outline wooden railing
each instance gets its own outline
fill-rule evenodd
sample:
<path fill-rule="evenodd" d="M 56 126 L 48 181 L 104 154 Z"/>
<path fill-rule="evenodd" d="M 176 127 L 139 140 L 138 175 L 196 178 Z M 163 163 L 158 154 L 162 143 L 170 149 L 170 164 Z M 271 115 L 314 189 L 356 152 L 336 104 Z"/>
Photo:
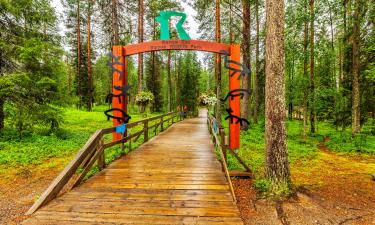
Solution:
<path fill-rule="evenodd" d="M 230 189 L 233 199 L 234 202 L 236 202 L 236 198 L 235 195 L 228 168 L 227 167 L 226 153 L 225 149 L 226 149 L 224 132 L 222 128 L 220 129 L 214 118 L 208 114 L 207 117 L 207 122 L 210 134 L 212 135 L 212 140 L 214 144 L 217 148 L 220 155 L 222 166 L 224 170 Z M 219 133 L 224 136 L 221 136 L 221 139 L 218 138 L 217 133 Z"/>
<path fill-rule="evenodd" d="M 96 161 L 100 171 L 105 167 L 105 149 L 109 148 L 116 145 L 120 145 L 124 149 L 124 143 L 129 142 L 129 151 L 131 151 L 131 140 L 137 141 L 142 134 L 146 143 L 149 139 L 149 130 L 153 131 L 155 135 L 158 131 L 160 132 L 164 130 L 174 123 L 181 120 L 177 112 L 172 112 L 166 114 L 126 124 L 127 135 L 120 140 L 105 143 L 104 135 L 112 134 L 117 129 L 114 127 L 97 130 L 90 138 L 73 159 L 57 177 L 53 181 L 41 196 L 32 206 L 25 215 L 29 215 L 33 213 L 38 209 L 56 197 L 61 191 L 69 183 L 72 188 L 78 186 L 84 179 L 95 163 Z M 128 132 L 133 129 L 139 126 L 143 126 L 142 129 L 134 133 Z M 77 175 L 79 176 L 73 176 L 79 172 L 77 171 L 83 171 Z"/>
<path fill-rule="evenodd" d="M 251 170 L 247 165 L 241 158 L 233 149 L 229 148 L 228 143 L 226 143 L 226 138 L 225 134 L 224 129 L 219 123 L 217 123 L 216 119 L 207 113 L 207 120 L 209 131 L 212 136 L 212 140 L 218 149 L 220 156 L 222 165 L 228 181 L 231 189 L 232 195 L 235 199 L 233 188 L 230 177 L 232 176 L 235 177 L 248 177 L 252 178 L 253 176 Z M 235 157 L 240 164 L 244 167 L 245 171 L 229 171 L 228 169 L 227 152 L 228 152 Z M 216 130 L 215 128 L 216 125 Z"/>

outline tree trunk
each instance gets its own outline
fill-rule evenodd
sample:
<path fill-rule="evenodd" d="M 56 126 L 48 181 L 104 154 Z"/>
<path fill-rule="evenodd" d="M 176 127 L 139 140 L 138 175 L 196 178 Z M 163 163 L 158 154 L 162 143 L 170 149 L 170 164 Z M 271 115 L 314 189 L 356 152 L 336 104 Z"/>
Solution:
<path fill-rule="evenodd" d="M 232 7 L 232 1 L 230 1 L 229 8 L 229 44 L 233 44 L 233 22 Z"/>
<path fill-rule="evenodd" d="M 215 65 L 216 85 L 216 95 L 219 100 L 221 97 L 221 58 L 220 54 L 216 54 L 215 57 Z M 216 42 L 220 43 L 221 42 L 221 38 L 220 12 L 220 0 L 216 0 Z M 219 124 L 221 124 L 221 102 L 219 101 L 217 101 L 216 112 L 216 117 Z"/>
<path fill-rule="evenodd" d="M 4 108 L 5 101 L 3 96 L 1 96 L 0 99 L 0 129 L 1 131 L 4 127 L 5 123 L 4 124 L 5 119 Z"/>
<path fill-rule="evenodd" d="M 256 58 L 255 63 L 256 63 L 255 67 L 254 86 L 254 108 L 253 117 L 254 123 L 257 123 L 258 121 L 259 100 L 259 39 L 260 31 L 259 12 L 259 0 L 255 0 L 255 4 L 256 28 L 256 38 L 255 42 L 256 46 Z"/>
<path fill-rule="evenodd" d="M 304 77 L 308 77 L 307 69 L 308 59 L 307 49 L 308 45 L 308 28 L 307 9 L 308 5 L 307 0 L 305 0 L 304 13 L 305 11 L 304 28 L 304 39 L 303 48 L 304 60 L 303 73 Z M 303 136 L 305 137 L 307 136 L 308 116 L 308 88 L 304 88 L 303 105 Z"/>
<path fill-rule="evenodd" d="M 81 108 L 82 102 L 81 83 L 81 77 L 80 73 L 81 65 L 81 44 L 80 25 L 80 0 L 78 0 L 77 7 L 77 58 L 78 56 L 77 63 L 77 92 L 79 99 L 79 103 L 78 107 Z"/>
<path fill-rule="evenodd" d="M 314 22 L 315 18 L 314 7 L 314 0 L 310 0 L 310 14 L 311 18 L 310 25 L 310 96 L 311 94 L 310 99 L 311 99 L 310 104 L 310 118 L 311 132 L 313 135 L 316 131 L 315 126 L 315 95 L 314 90 L 315 92 L 314 69 Z"/>
<path fill-rule="evenodd" d="M 175 51 L 177 60 L 178 60 L 178 66 L 176 67 L 177 71 L 176 70 L 177 76 L 177 83 L 176 87 L 177 99 L 177 105 L 181 105 L 181 73 L 180 69 L 182 65 L 181 64 L 181 59 L 179 55 L 177 55 L 178 53 L 178 51 Z"/>
<path fill-rule="evenodd" d="M 333 73 L 336 80 L 336 90 L 338 93 L 339 89 L 339 75 L 336 74 L 336 59 L 337 59 L 335 54 L 334 41 L 334 34 L 333 19 L 333 15 L 331 3 L 328 2 L 329 10 L 329 18 L 331 33 L 331 50 L 333 55 L 335 55 L 334 59 L 333 60 Z"/>
<path fill-rule="evenodd" d="M 71 63 L 69 61 L 69 57 L 66 58 L 67 72 L 68 93 L 69 97 L 71 95 L 72 85 L 72 74 Z"/>
<path fill-rule="evenodd" d="M 272 182 L 271 191 L 275 193 L 278 192 L 288 191 L 291 182 L 286 141 L 286 133 L 285 122 L 286 118 L 285 103 L 285 89 L 284 72 L 285 64 L 284 41 L 284 1 L 276 0 L 267 0 L 266 3 L 266 85 L 266 120 L 265 129 L 266 151 L 266 174 L 269 180 Z"/>
<path fill-rule="evenodd" d="M 353 72 L 352 89 L 352 135 L 354 136 L 360 132 L 360 84 L 359 79 L 360 73 L 359 48 L 360 26 L 359 14 L 360 6 L 360 0 L 355 0 L 355 6 L 353 22 L 354 22 L 353 27 L 352 53 L 352 68 Z"/>
<path fill-rule="evenodd" d="M 169 49 L 168 53 L 167 64 L 167 68 L 168 90 L 168 97 L 167 95 L 168 101 L 168 112 L 171 112 L 172 110 L 172 100 L 171 102 L 172 94 L 172 87 L 171 70 L 171 52 Z"/>
<path fill-rule="evenodd" d="M 242 0 L 243 14 L 243 33 L 242 31 L 243 39 L 243 61 L 244 65 L 250 69 L 251 69 L 250 54 L 250 2 L 247 0 Z M 247 119 L 249 118 L 250 108 L 250 95 L 247 93 L 245 93 L 242 104 L 242 116 L 240 117 Z M 245 76 L 244 75 L 243 80 L 242 88 L 247 90 L 251 88 L 250 81 L 250 76 Z M 244 124 L 241 128 L 244 130 L 248 130 L 248 125 L 249 124 L 245 123 Z"/>
<path fill-rule="evenodd" d="M 152 75 L 151 73 L 152 79 L 152 85 L 151 91 L 154 95 L 154 98 L 156 98 L 156 87 L 155 89 L 156 83 L 156 53 L 154 50 L 152 53 L 151 51 L 152 63 Z M 155 40 L 156 36 L 156 19 L 154 16 L 153 23 L 153 40 Z M 156 107 L 154 103 L 152 106 L 154 112 L 155 110 L 156 112 Z"/>
<path fill-rule="evenodd" d="M 92 110 L 93 98 L 93 86 L 92 73 L 91 54 L 91 0 L 88 0 L 88 34 L 87 32 L 88 37 L 87 41 L 88 47 L 87 49 L 88 53 L 87 52 L 88 60 L 88 100 L 87 107 L 88 111 L 90 111 Z"/>
<path fill-rule="evenodd" d="M 4 110 L 4 106 L 5 100 L 4 96 L 0 96 L 0 130 L 2 130 L 3 129 L 5 124 L 4 123 L 5 119 Z M 0 75 L 2 78 L 3 74 L 3 52 L 1 49 L 0 54 Z M 0 34 L 0 38 L 3 38 L 1 37 L 2 35 Z"/>
<path fill-rule="evenodd" d="M 139 43 L 143 42 L 144 38 L 143 35 L 144 29 L 143 25 L 144 21 L 143 16 L 144 18 L 144 5 L 143 0 L 139 0 L 138 3 L 139 10 L 138 21 L 138 41 Z M 143 76 L 143 55 L 142 53 L 138 55 L 138 93 L 142 92 L 143 86 L 142 88 Z"/>
<path fill-rule="evenodd" d="M 118 17 L 117 6 L 118 4 L 117 0 L 112 0 L 112 25 L 113 45 L 119 45 L 119 32 Z"/>

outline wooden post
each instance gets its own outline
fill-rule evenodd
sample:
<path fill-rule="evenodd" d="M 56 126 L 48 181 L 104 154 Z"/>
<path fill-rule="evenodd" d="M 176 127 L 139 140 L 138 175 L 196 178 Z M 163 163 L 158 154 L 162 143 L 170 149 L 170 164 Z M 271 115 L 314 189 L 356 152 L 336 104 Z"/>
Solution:
<path fill-rule="evenodd" d="M 162 132 L 164 130 L 163 125 L 163 115 L 160 120 L 161 130 Z"/>
<path fill-rule="evenodd" d="M 121 90 L 117 90 L 113 87 L 118 86 L 122 87 L 126 85 L 127 85 L 127 79 L 126 60 L 124 51 L 122 46 L 113 46 L 113 52 L 114 58 L 112 61 L 114 64 L 116 61 L 116 57 L 119 57 L 118 63 L 113 65 L 115 66 L 114 67 L 112 77 L 112 93 L 116 95 L 121 93 Z M 118 98 L 113 98 L 112 101 L 112 108 L 115 108 L 120 109 L 126 112 L 127 112 L 127 99 L 122 96 L 120 102 Z M 122 138 L 122 134 L 114 132 L 113 135 L 113 141 L 119 140 Z M 115 111 L 114 113 L 113 111 L 113 116 L 119 117 L 123 117 L 122 113 L 120 112 Z M 113 126 L 117 126 L 121 124 L 116 120 L 118 119 L 113 119 Z M 121 71 L 122 72 L 122 76 L 121 77 L 120 73 L 115 70 Z"/>
<path fill-rule="evenodd" d="M 229 119 L 229 147 L 232 149 L 238 149 L 240 146 L 240 124 L 236 124 L 234 119 L 233 123 L 231 123 Z M 239 117 L 241 116 L 240 111 L 240 99 L 241 98 L 237 97 L 233 99 L 229 97 L 229 107 L 233 110 L 232 115 L 238 116 Z M 239 74 L 239 72 L 235 72 L 233 76 L 229 76 L 229 91 L 232 91 L 241 88 L 240 81 L 238 78 Z M 235 62 L 240 62 L 240 45 L 236 44 L 232 44 L 230 50 L 231 48 L 230 55 L 230 60 L 234 61 Z M 232 63 L 229 64 L 230 68 L 240 69 L 240 66 L 236 64 Z M 229 71 L 230 75 L 234 71 Z"/>
<path fill-rule="evenodd" d="M 103 170 L 105 167 L 105 152 L 104 149 L 100 155 L 99 154 L 98 161 L 98 166 L 99 170 Z M 96 151 L 100 150 L 104 143 L 103 141 L 103 137 L 101 137 L 101 141 L 100 139 L 99 144 Z"/>
<path fill-rule="evenodd" d="M 129 138 L 129 146 L 128 144 L 129 148 L 129 154 L 132 150 L 132 138 Z M 131 135 L 130 132 L 129 135 Z"/>
<path fill-rule="evenodd" d="M 144 143 L 148 141 L 148 119 L 144 121 Z"/>
<path fill-rule="evenodd" d="M 125 147 L 125 143 L 123 141 L 121 144 L 121 150 L 124 151 Z"/>
<path fill-rule="evenodd" d="M 225 162 L 224 162 L 227 166 L 227 146 L 225 144 L 225 137 L 224 128 L 220 127 L 219 129 L 219 133 L 221 138 L 221 144 L 220 142 L 223 151 L 224 157 Z"/>

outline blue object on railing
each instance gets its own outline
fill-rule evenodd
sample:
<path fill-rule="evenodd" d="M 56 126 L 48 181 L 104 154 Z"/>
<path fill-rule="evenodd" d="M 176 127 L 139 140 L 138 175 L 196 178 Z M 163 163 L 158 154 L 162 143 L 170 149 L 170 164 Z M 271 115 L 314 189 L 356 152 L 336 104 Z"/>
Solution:
<path fill-rule="evenodd" d="M 122 124 L 116 127 L 116 133 L 122 133 L 122 135 L 124 135 L 126 130 L 126 124 Z"/>
<path fill-rule="evenodd" d="M 213 127 L 215 134 L 218 134 L 219 133 L 218 128 L 217 122 L 215 118 L 213 118 Z"/>

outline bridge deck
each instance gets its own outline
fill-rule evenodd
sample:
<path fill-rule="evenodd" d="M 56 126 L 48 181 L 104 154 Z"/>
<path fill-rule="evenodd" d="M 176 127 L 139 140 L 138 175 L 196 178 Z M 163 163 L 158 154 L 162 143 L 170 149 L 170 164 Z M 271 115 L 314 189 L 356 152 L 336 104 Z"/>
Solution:
<path fill-rule="evenodd" d="M 213 145 L 209 137 L 206 122 L 206 118 L 202 116 L 198 118 L 188 119 L 173 126 L 136 150 L 118 160 L 80 186 L 54 200 L 38 211 L 29 219 L 23 224 L 242 224 L 237 207 L 233 201 L 225 176 L 213 150 Z"/>

